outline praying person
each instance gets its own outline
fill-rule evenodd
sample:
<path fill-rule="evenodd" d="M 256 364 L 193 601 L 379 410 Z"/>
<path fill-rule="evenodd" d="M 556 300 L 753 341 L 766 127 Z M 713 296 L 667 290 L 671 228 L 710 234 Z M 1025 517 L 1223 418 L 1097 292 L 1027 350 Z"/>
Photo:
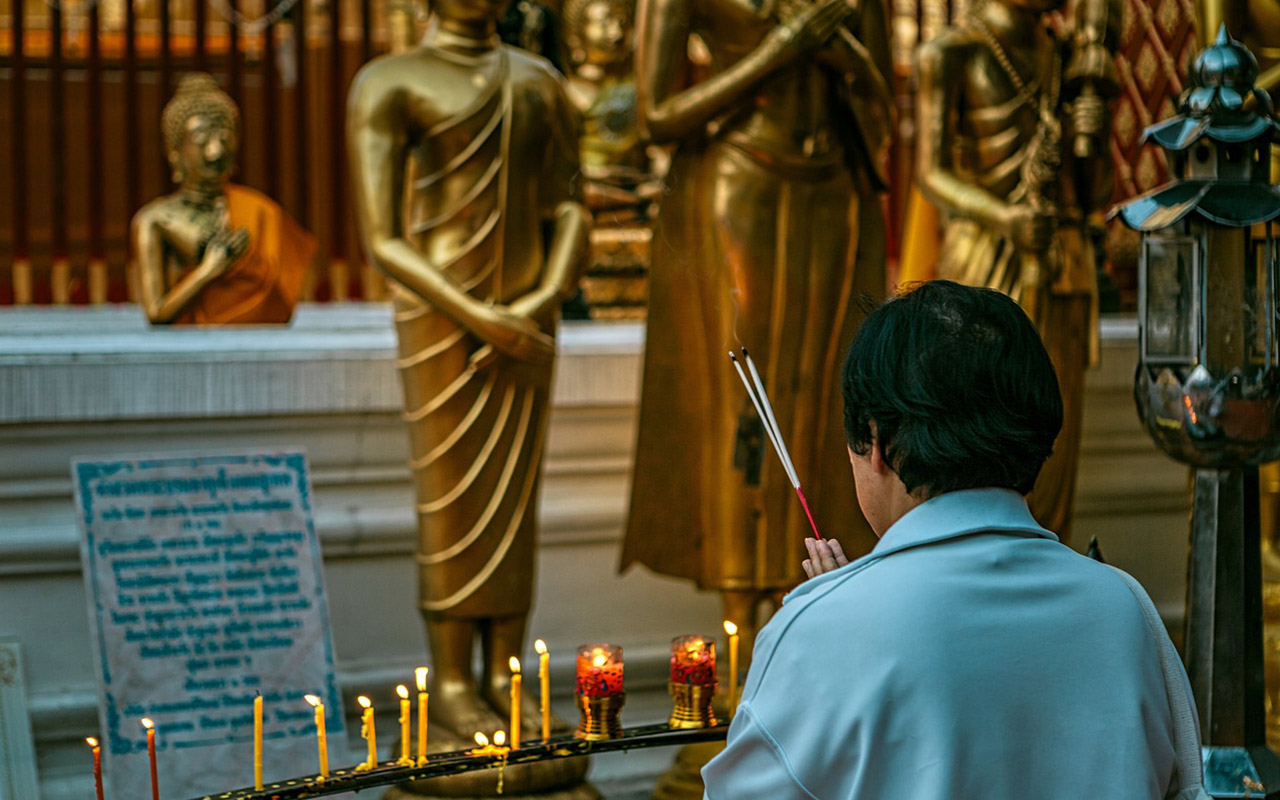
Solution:
<path fill-rule="evenodd" d="M 1005 800 L 1129 800 L 1200 797 L 1199 735 L 1188 680 L 1148 597 L 1132 577 L 1066 547 L 1034 520 L 1025 502 L 1062 426 L 1063 406 L 1054 370 L 1034 325 L 1014 301 L 995 291 L 935 280 L 892 299 L 870 314 L 853 341 L 843 368 L 844 425 L 858 503 L 879 540 L 870 554 L 849 562 L 837 540 L 807 540 L 806 580 L 759 633 L 749 675 L 723 752 L 703 769 L 707 798 L 714 800 L 817 798 L 824 800 Z"/>

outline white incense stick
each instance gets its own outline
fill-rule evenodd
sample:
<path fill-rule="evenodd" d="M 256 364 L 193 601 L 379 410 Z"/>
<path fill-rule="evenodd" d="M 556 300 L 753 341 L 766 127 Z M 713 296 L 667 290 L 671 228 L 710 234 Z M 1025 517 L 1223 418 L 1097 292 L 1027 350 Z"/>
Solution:
<path fill-rule="evenodd" d="M 784 450 L 777 438 L 777 433 L 770 424 L 765 411 L 762 406 L 750 381 L 743 370 L 741 365 L 734 353 L 728 352 L 733 364 L 764 427 L 769 439 L 778 455 L 788 479 L 794 488 L 798 486 L 798 482 L 787 460 L 783 455 Z"/>
<path fill-rule="evenodd" d="M 747 350 L 743 346 L 742 351 L 754 381 L 754 386 L 747 378 L 736 356 L 730 351 L 729 355 L 766 430 L 788 478 L 803 508 L 815 537 L 818 541 L 823 538 L 817 526 L 784 442 L 761 378 Z"/>
<path fill-rule="evenodd" d="M 742 352 L 751 375 L 755 383 L 756 389 L 768 418 L 768 424 L 772 426 L 781 457 L 795 487 L 799 488 L 800 483 L 794 465 L 787 448 L 770 402 L 759 374 L 753 360 L 744 346 Z"/>

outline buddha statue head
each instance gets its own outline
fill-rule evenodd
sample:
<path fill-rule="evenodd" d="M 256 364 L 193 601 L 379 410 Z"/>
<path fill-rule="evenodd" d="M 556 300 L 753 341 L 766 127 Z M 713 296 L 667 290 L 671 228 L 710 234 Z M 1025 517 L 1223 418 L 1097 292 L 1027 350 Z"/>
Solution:
<path fill-rule="evenodd" d="M 232 98 L 219 87 L 208 73 L 191 73 L 183 76 L 174 95 L 162 110 L 162 130 L 165 149 L 175 182 L 186 188 L 193 188 L 205 193 L 220 192 L 228 181 L 234 168 L 238 143 L 239 110 Z"/>
<path fill-rule="evenodd" d="M 571 62 L 575 67 L 589 65 L 605 68 L 626 62 L 631 56 L 634 45 L 633 39 L 635 11 L 635 0 L 566 0 L 562 10 L 565 35 Z"/>

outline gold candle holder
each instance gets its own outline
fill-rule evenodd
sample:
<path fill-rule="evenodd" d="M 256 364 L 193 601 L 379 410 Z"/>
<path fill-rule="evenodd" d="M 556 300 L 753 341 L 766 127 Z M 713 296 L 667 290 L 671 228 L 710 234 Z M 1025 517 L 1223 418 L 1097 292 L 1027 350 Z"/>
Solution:
<path fill-rule="evenodd" d="M 673 711 L 668 721 L 670 727 L 678 729 L 693 729 L 717 726 L 717 722 L 712 706 L 712 701 L 716 692 L 716 685 L 689 684 L 669 682 L 669 691 L 674 701 Z"/>
<path fill-rule="evenodd" d="M 623 731 L 620 722 L 620 711 L 625 701 L 625 691 L 614 694 L 598 696 L 576 695 L 580 713 L 580 720 L 574 736 L 589 741 L 601 741 L 620 737 Z"/>

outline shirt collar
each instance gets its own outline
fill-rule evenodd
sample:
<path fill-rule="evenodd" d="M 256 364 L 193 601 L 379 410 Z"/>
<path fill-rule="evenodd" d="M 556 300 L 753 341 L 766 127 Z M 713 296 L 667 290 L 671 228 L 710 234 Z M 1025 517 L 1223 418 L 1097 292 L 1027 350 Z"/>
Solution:
<path fill-rule="evenodd" d="M 884 534 L 872 551 L 872 555 L 882 555 L 917 545 L 989 530 L 1019 532 L 1056 540 L 1058 536 L 1039 525 L 1031 514 L 1023 496 L 1012 490 L 999 488 L 984 488 L 949 492 L 930 499 L 913 508 L 893 524 Z"/>
<path fill-rule="evenodd" d="M 1001 488 L 983 488 L 949 492 L 930 499 L 913 508 L 891 526 L 870 553 L 842 567 L 804 582 L 784 598 L 784 602 L 810 593 L 832 581 L 838 580 L 887 555 L 917 546 L 987 531 L 1006 532 L 1058 541 L 1057 535 L 1039 525 L 1029 511 L 1024 497 L 1015 491 Z"/>

